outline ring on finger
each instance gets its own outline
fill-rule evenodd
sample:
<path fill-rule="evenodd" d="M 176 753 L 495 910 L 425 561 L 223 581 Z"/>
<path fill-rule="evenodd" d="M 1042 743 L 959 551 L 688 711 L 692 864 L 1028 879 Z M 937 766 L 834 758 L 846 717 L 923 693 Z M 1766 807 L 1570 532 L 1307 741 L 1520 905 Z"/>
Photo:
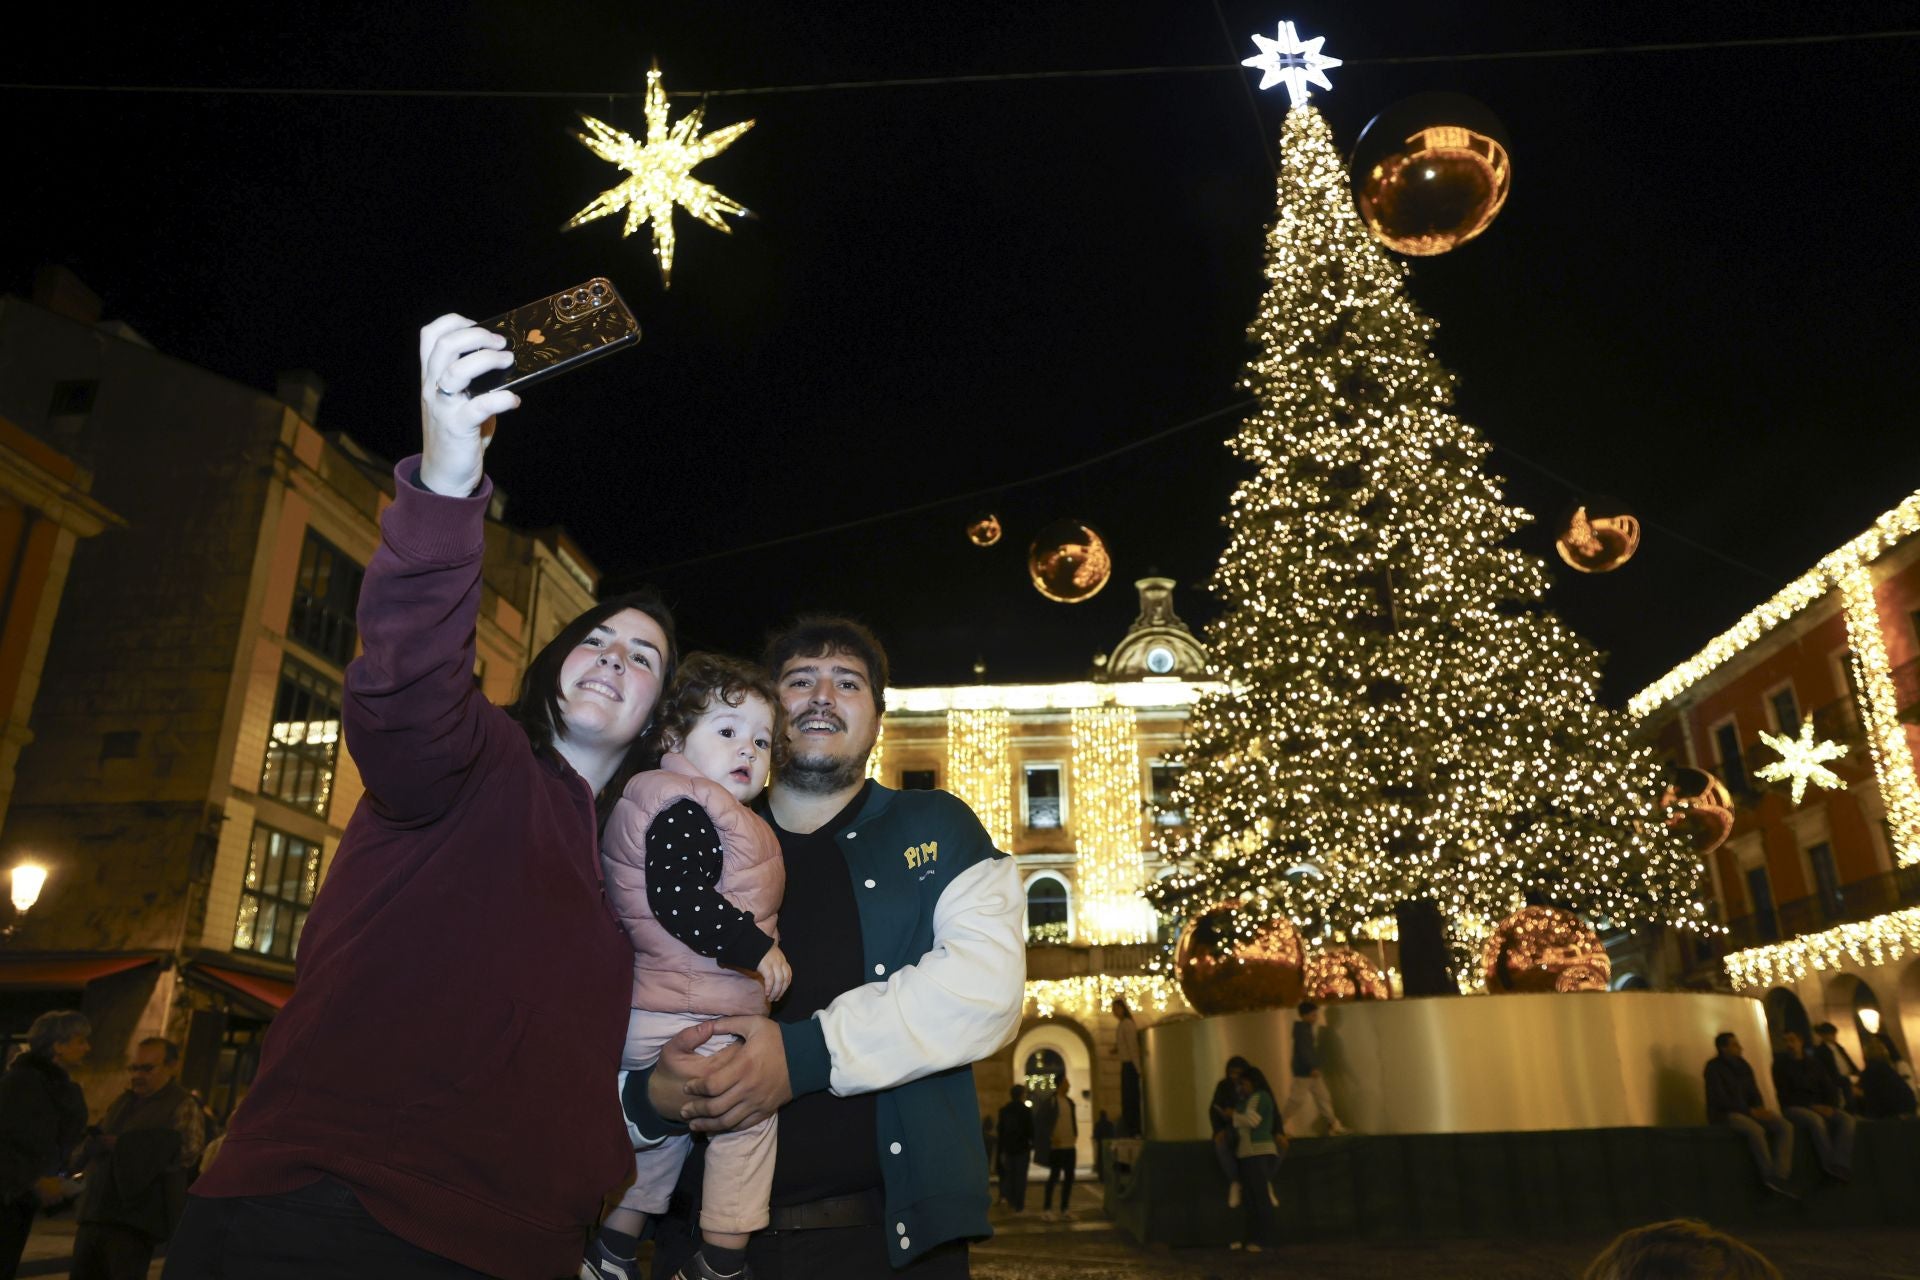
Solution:
<path fill-rule="evenodd" d="M 461 393 L 455 391 L 451 391 L 436 381 L 435 390 L 438 395 L 451 398 Z"/>

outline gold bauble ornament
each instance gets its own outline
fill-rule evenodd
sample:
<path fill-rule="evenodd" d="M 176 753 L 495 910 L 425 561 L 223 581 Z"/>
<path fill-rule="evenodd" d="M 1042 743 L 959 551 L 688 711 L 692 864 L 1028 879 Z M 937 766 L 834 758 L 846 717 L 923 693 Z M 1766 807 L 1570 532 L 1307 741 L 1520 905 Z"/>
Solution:
<path fill-rule="evenodd" d="M 1001 522 L 994 512 L 984 512 L 976 515 L 969 520 L 966 526 L 966 532 L 971 542 L 976 546 L 985 547 L 991 546 L 1000 541 L 1003 533 Z"/>
<path fill-rule="evenodd" d="M 1283 917 L 1250 919 L 1245 904 L 1223 901 L 1190 918 L 1177 943 L 1174 960 L 1176 976 L 1189 1005 L 1202 1014 L 1209 1015 L 1297 1005 L 1304 992 L 1304 948 L 1297 930 Z"/>
<path fill-rule="evenodd" d="M 1567 992 L 1609 989 L 1611 963 L 1595 931 L 1574 912 L 1550 906 L 1528 906 L 1501 921 L 1483 946 L 1483 969 L 1489 993 Z"/>
<path fill-rule="evenodd" d="M 1502 125 L 1485 106 L 1459 94 L 1433 93 L 1416 96 L 1387 109 L 1370 122 L 1357 140 L 1351 171 L 1357 210 L 1373 235 L 1389 249 L 1411 256 L 1432 256 L 1451 250 L 1481 234 L 1504 206 L 1510 188 L 1511 169 Z"/>
<path fill-rule="evenodd" d="M 1304 982 L 1305 996 L 1319 1002 L 1332 1002 L 1352 1000 L 1383 1000 L 1391 997 L 1389 983 L 1371 960 L 1359 951 L 1349 947 L 1336 946 L 1315 950 L 1306 961 Z"/>
<path fill-rule="evenodd" d="M 1733 800 L 1724 783 L 1708 772 L 1693 768 L 1681 768 L 1663 794 L 1662 806 L 1667 812 L 1667 826 L 1683 831 L 1695 853 L 1708 854 L 1727 840 L 1734 826 Z"/>
<path fill-rule="evenodd" d="M 1062 603 L 1082 603 L 1098 594 L 1110 578 L 1112 566 L 1107 547 L 1099 533 L 1081 522 L 1063 519 L 1055 521 L 1044 528 L 1030 546 L 1028 567 L 1034 587 L 1047 599 Z"/>
<path fill-rule="evenodd" d="M 1624 565 L 1637 551 L 1641 538 L 1640 522 L 1624 505 L 1613 499 L 1594 498 L 1573 507 L 1562 518 L 1556 536 L 1556 550 L 1565 563 L 1582 573 L 1608 573 Z"/>

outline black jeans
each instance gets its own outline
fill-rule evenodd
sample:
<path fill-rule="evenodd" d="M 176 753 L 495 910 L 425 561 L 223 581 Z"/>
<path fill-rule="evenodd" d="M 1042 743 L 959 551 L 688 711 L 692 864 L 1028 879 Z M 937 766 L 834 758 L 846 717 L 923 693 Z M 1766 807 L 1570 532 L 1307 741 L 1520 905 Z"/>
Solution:
<path fill-rule="evenodd" d="M 14 1280 L 38 1207 L 30 1192 L 28 1197 L 15 1202 L 0 1204 L 0 1280 Z"/>
<path fill-rule="evenodd" d="M 914 1280 L 969 1280 L 968 1246 L 965 1241 L 952 1241 L 932 1248 L 905 1268 L 896 1270 L 891 1264 L 885 1240 L 886 1223 L 859 1226 L 788 1231 L 760 1231 L 749 1237 L 747 1266 L 754 1280 L 816 1280 L 820 1277 L 833 1277 L 837 1280 L 893 1280 L 897 1277 L 910 1277 Z M 671 1273 L 662 1270 L 657 1260 L 653 1274 L 663 1279 Z"/>
<path fill-rule="evenodd" d="M 78 1225 L 73 1248 L 73 1262 L 70 1274 L 71 1280 L 146 1280 L 156 1242 L 144 1233 L 117 1225 L 94 1222 L 83 1222 Z"/>
<path fill-rule="evenodd" d="M 188 1196 L 188 1207 L 169 1244 L 162 1280 L 487 1280 L 486 1274 L 427 1251 L 392 1234 L 363 1209 L 349 1187 L 336 1179 L 324 1177 L 307 1187 L 279 1195 L 223 1198 Z"/>
<path fill-rule="evenodd" d="M 1060 1208 L 1064 1213 L 1069 1207 L 1075 1174 L 1076 1148 L 1051 1148 L 1048 1163 L 1049 1172 L 1043 1195 L 1043 1208 L 1051 1211 L 1054 1188 L 1064 1178 L 1061 1194 Z"/>
<path fill-rule="evenodd" d="M 1131 1063 L 1121 1063 L 1121 1117 L 1118 1137 L 1135 1138 L 1142 1136 L 1141 1093 L 1141 1082 L 1138 1067 Z"/>
<path fill-rule="evenodd" d="M 1023 1148 L 1002 1155 L 1000 1173 L 1000 1197 L 1017 1212 L 1024 1211 L 1028 1184 L 1029 1151 Z"/>
<path fill-rule="evenodd" d="M 1242 1203 L 1245 1210 L 1245 1242 L 1264 1246 L 1272 1243 L 1275 1231 L 1275 1214 L 1270 1191 L 1279 1166 L 1279 1157 L 1275 1155 L 1240 1156 L 1237 1161 L 1239 1178 L 1242 1186 Z"/>

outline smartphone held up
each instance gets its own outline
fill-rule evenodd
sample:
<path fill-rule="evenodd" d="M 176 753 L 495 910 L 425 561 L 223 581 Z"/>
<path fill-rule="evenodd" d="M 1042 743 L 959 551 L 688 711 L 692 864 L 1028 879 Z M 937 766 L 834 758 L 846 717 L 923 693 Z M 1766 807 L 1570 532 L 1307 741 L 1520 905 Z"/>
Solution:
<path fill-rule="evenodd" d="M 640 327 L 613 284 L 605 278 L 595 278 L 482 322 L 479 326 L 505 335 L 515 360 L 511 367 L 475 376 L 467 391 L 475 397 L 502 388 L 516 390 L 580 367 L 606 355 L 637 345 L 641 335 Z"/>

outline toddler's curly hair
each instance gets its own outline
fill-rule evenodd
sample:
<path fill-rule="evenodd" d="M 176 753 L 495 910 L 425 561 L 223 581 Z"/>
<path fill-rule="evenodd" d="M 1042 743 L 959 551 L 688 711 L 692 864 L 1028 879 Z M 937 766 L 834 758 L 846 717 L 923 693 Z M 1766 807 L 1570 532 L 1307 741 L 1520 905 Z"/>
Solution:
<path fill-rule="evenodd" d="M 684 742 L 695 723 L 715 704 L 716 699 L 737 709 L 749 694 L 764 700 L 772 712 L 772 769 L 776 771 L 786 765 L 790 749 L 787 737 L 787 717 L 773 679 L 764 669 L 748 661 L 720 653 L 698 652 L 684 656 L 656 711 L 654 728 L 648 734 L 647 758 L 657 762 L 661 755 Z"/>

